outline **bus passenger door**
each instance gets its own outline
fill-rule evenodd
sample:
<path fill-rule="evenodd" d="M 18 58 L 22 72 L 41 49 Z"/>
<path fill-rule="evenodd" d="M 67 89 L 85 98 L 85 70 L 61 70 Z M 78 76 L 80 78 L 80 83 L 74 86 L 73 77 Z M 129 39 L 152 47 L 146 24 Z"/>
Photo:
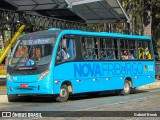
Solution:
<path fill-rule="evenodd" d="M 68 83 L 69 81 L 71 85 L 72 84 L 74 77 L 72 61 L 74 60 L 75 56 L 74 42 L 74 38 L 63 37 L 60 42 L 57 50 L 56 61 L 54 72 L 54 81 L 59 81 L 58 83 L 54 85 L 54 93 L 58 93 L 59 95 L 61 85 L 64 84 L 66 84 L 66 80 Z"/>

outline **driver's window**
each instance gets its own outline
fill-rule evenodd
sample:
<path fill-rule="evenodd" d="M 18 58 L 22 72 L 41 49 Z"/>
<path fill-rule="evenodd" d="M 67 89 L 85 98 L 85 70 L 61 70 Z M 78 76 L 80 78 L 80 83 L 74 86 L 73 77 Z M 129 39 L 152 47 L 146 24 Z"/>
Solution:
<path fill-rule="evenodd" d="M 75 57 L 74 54 L 74 46 L 73 39 L 69 39 L 69 38 L 66 39 L 62 38 L 57 51 L 57 57 L 56 58 L 58 62 L 65 61 L 66 60 L 70 60 L 74 58 Z"/>

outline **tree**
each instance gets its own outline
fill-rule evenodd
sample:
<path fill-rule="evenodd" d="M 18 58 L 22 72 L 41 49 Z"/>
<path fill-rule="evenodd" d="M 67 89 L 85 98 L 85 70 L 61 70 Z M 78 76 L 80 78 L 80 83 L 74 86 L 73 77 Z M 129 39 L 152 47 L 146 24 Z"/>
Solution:
<path fill-rule="evenodd" d="M 152 38 L 155 44 L 155 51 L 159 51 L 158 52 L 160 58 L 160 0 L 152 0 Z"/>

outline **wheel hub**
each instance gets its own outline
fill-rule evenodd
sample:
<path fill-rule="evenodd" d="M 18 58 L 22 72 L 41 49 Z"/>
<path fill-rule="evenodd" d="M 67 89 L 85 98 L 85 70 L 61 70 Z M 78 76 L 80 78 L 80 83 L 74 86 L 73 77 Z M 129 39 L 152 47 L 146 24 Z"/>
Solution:
<path fill-rule="evenodd" d="M 124 86 L 124 90 L 127 94 L 129 91 L 129 86 L 130 85 L 126 84 Z"/>
<path fill-rule="evenodd" d="M 61 89 L 60 94 L 61 97 L 66 97 L 67 95 L 67 91 L 65 89 Z"/>

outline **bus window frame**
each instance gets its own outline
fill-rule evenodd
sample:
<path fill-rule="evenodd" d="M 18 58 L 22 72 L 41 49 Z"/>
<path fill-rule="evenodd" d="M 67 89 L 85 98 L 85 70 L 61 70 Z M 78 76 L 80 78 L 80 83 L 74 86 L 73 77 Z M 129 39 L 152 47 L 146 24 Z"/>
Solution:
<path fill-rule="evenodd" d="M 149 49 L 151 57 L 151 59 L 139 59 L 139 58 L 136 60 L 143 61 L 153 61 L 154 59 L 154 55 L 152 41 L 149 39 L 144 39 L 146 40 L 142 39 L 144 40 L 139 39 L 138 41 L 137 39 L 137 54 L 139 57 L 138 48 L 139 42 L 148 42 L 149 44 L 150 49 Z"/>
<path fill-rule="evenodd" d="M 136 58 L 132 59 L 122 59 L 122 56 L 121 58 L 120 56 L 120 60 L 125 61 L 134 61 L 138 60 L 138 49 L 137 42 L 140 40 L 136 39 L 122 38 L 120 38 L 119 41 L 119 47 L 120 51 L 119 51 L 121 56 L 123 55 L 121 51 L 127 50 L 128 51 L 134 50 L 129 48 L 131 46 L 127 46 L 128 48 L 123 49 L 125 48 L 121 48 L 121 40 L 127 41 L 129 45 L 129 41 L 135 41 L 135 44 L 136 56 L 137 54 Z"/>
<path fill-rule="evenodd" d="M 82 44 L 83 42 L 82 41 L 86 38 L 90 38 L 98 42 L 97 48 L 84 48 L 87 49 L 93 49 L 98 51 L 97 58 L 98 59 L 92 59 L 94 60 L 90 59 L 85 59 L 83 55 L 82 53 L 82 55 L 81 57 L 83 61 L 98 61 L 99 59 L 99 41 L 98 40 L 100 39 L 96 39 L 99 37 L 91 36 L 84 36 L 86 35 L 80 37 L 81 48 L 81 52 L 83 53 L 84 51 L 83 45 Z M 94 43 L 95 45 L 97 44 L 95 43 Z"/>
<path fill-rule="evenodd" d="M 55 64 L 56 65 L 62 64 L 67 62 L 71 62 L 75 60 L 76 58 L 76 48 L 75 39 L 75 35 L 69 34 L 65 35 L 63 35 L 60 39 L 59 43 L 58 44 L 57 50 L 56 51 Z M 70 59 L 60 59 L 60 61 L 57 60 L 57 55 L 59 51 L 59 47 L 61 43 L 62 44 L 62 41 L 63 39 L 70 40 L 68 39 L 72 39 L 73 43 L 73 46 L 74 50 L 73 48 L 74 52 L 74 58 Z M 62 46 L 61 44 L 61 48 Z"/>
<path fill-rule="evenodd" d="M 115 59 L 108 59 L 104 60 L 100 59 L 98 60 L 107 61 L 113 61 L 121 59 L 120 58 L 119 56 L 118 58 L 119 52 L 119 42 L 118 41 L 120 40 L 115 38 L 109 37 L 99 37 L 99 44 L 100 54 L 102 50 L 102 49 L 107 50 L 111 49 L 113 51 L 114 49 L 114 55 Z M 110 48 L 101 48 L 100 43 L 101 39 L 103 41 L 107 40 L 106 41 L 108 42 L 110 39 L 112 43 L 112 48 L 111 46 Z M 117 47 L 117 50 L 116 48 L 116 47 L 114 47 L 113 46 L 116 46 L 115 45 L 115 40 L 117 43 L 116 42 Z M 116 56 L 115 52 L 116 50 L 118 51 L 117 56 Z"/>
<path fill-rule="evenodd" d="M 96 39 L 98 43 L 98 47 L 94 49 L 98 49 L 98 58 L 96 59 L 91 60 L 93 59 L 84 59 L 82 54 L 82 56 L 81 56 L 83 61 L 116 61 L 121 60 L 120 57 L 119 46 L 120 42 L 119 44 L 119 38 L 111 37 L 100 36 L 94 37 L 96 36 L 91 36 L 83 35 L 82 37 L 82 34 L 80 38 L 81 48 L 81 52 L 83 52 L 82 39 L 87 38 L 85 37 Z M 100 56 L 101 49 L 100 46 L 100 40 L 103 39 L 112 39 L 112 41 L 117 41 L 117 51 L 118 51 L 117 55 L 119 55 L 119 57 L 115 59 L 113 59 L 101 60 L 99 56 Z M 114 50 L 116 50 L 115 48 Z"/>

